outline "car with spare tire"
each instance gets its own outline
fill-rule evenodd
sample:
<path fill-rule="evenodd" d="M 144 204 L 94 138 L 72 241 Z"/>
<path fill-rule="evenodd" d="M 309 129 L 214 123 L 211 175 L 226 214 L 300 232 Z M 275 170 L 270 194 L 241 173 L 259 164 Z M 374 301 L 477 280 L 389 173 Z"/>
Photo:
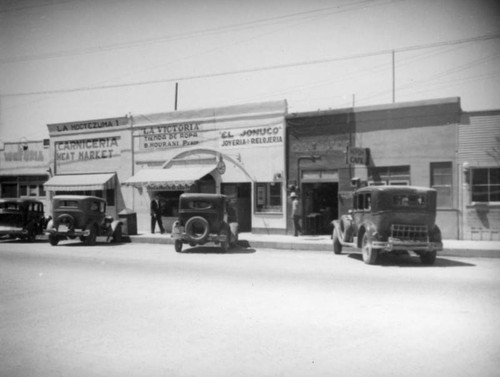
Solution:
<path fill-rule="evenodd" d="M 52 217 L 47 226 L 46 231 L 51 245 L 56 246 L 61 240 L 74 239 L 78 238 L 86 245 L 95 245 L 97 236 L 105 236 L 106 240 L 118 243 L 122 241 L 122 221 L 116 220 L 111 216 L 106 216 L 106 200 L 100 197 L 81 195 L 55 195 L 52 201 Z"/>
<path fill-rule="evenodd" d="M 419 256 L 423 264 L 428 265 L 434 264 L 437 252 L 443 250 L 441 232 L 436 223 L 436 208 L 437 190 L 430 188 L 411 186 L 367 186 L 355 190 L 353 197 L 353 208 L 339 219 L 333 221 L 333 250 L 335 254 L 340 254 L 344 246 L 361 249 L 363 261 L 367 264 L 376 264 L 379 255 L 384 253 L 401 254 L 413 253 Z"/>
<path fill-rule="evenodd" d="M 173 223 L 171 235 L 174 240 L 174 244 L 176 252 L 182 252 L 183 244 L 188 244 L 193 247 L 197 245 L 203 245 L 207 243 L 212 242 L 220 246 L 223 252 L 225 252 L 236 243 L 238 237 L 237 232 L 237 228 L 229 224 L 234 222 L 231 218 L 231 209 L 228 197 L 221 194 L 195 193 L 185 193 L 180 195 L 179 204 L 178 219 Z"/>

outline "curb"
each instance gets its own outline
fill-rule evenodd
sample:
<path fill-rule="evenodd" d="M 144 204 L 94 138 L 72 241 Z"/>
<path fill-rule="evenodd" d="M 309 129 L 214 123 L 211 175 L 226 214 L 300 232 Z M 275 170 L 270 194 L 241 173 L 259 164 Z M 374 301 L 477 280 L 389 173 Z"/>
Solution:
<path fill-rule="evenodd" d="M 249 238 L 242 236 L 239 243 L 242 247 L 261 248 L 267 248 L 281 250 L 323 251 L 332 251 L 332 245 L 330 239 L 304 239 L 302 238 L 290 240 L 270 240 L 254 239 L 261 237 L 256 236 Z M 496 247 L 496 243 L 488 243 L 482 248 L 478 246 L 473 248 L 466 245 L 461 246 L 459 241 L 452 241 L 453 245 L 444 247 L 443 251 L 439 252 L 437 256 L 492 258 L 500 258 L 500 247 L 496 248 L 492 248 L 492 244 Z M 169 234 L 164 235 L 135 235 L 129 236 L 131 243 L 140 243 L 163 244 L 173 245 L 174 241 Z"/>

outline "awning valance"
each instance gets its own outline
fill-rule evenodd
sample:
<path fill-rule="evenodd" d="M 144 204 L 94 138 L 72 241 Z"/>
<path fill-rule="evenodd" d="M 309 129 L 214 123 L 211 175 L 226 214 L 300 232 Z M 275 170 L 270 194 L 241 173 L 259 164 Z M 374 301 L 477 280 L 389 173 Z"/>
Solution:
<path fill-rule="evenodd" d="M 68 175 L 57 175 L 49 179 L 44 185 L 46 191 L 79 191 L 102 190 L 111 189 L 115 187 L 115 173 L 107 173 L 103 174 L 90 174 Z"/>
<path fill-rule="evenodd" d="M 196 165 L 175 165 L 169 168 L 149 168 L 143 169 L 127 180 L 122 184 L 136 187 L 159 188 L 170 190 L 186 190 L 197 180 L 210 173 L 216 168 L 217 164 L 206 164 L 202 165 L 198 164 Z"/>

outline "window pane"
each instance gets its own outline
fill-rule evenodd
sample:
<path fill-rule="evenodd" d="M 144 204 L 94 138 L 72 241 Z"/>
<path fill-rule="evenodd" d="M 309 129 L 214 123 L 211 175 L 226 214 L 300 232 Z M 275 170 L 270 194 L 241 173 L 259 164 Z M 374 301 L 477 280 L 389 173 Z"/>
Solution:
<path fill-rule="evenodd" d="M 472 195 L 472 201 L 475 202 L 488 202 L 488 187 L 484 185 L 485 186 L 473 186 Z"/>
<path fill-rule="evenodd" d="M 500 184 L 500 168 L 491 168 L 490 171 L 490 181 L 489 183 L 493 185 L 497 185 Z"/>
<path fill-rule="evenodd" d="M 488 182 L 488 169 L 473 169 L 472 174 L 473 179 L 472 180 L 472 184 L 474 185 L 483 184 L 487 184 Z"/>
<path fill-rule="evenodd" d="M 257 183 L 255 187 L 255 194 L 256 212 L 282 212 L 282 188 L 281 183 L 276 182 L 272 183 Z"/>
<path fill-rule="evenodd" d="M 500 202 L 500 185 L 495 185 L 490 187 L 490 196 L 489 201 L 496 202 Z"/>

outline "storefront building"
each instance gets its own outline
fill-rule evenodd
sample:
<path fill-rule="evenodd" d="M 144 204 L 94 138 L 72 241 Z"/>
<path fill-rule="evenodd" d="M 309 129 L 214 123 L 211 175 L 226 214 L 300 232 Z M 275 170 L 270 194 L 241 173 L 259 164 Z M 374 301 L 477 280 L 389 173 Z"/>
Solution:
<path fill-rule="evenodd" d="M 458 158 L 461 189 L 460 201 L 461 207 L 461 239 L 472 240 L 500 240 L 500 110 L 482 111 L 464 113 L 459 129 L 458 148 Z"/>
<path fill-rule="evenodd" d="M 303 218 L 307 233 L 330 233 L 332 220 L 347 212 L 351 206 L 353 189 L 350 181 L 354 178 L 358 178 L 367 185 L 410 185 L 436 188 L 438 192 L 438 206 L 437 223 L 441 228 L 444 238 L 455 239 L 459 238 L 460 216 L 457 151 L 458 131 L 462 113 L 458 97 L 449 99 L 422 101 L 376 106 L 291 114 L 287 116 L 287 140 L 288 158 L 287 163 L 288 189 L 299 191 L 303 209 Z M 289 221 L 288 230 L 293 226 Z"/>
<path fill-rule="evenodd" d="M 43 202 L 46 209 L 50 201 L 44 188 L 44 184 L 49 178 L 49 140 L 10 142 L 0 142 L 0 198 L 30 198 L 39 200 Z"/>
<path fill-rule="evenodd" d="M 168 232 L 177 217 L 178 198 L 183 192 L 220 193 L 230 196 L 235 205 L 241 232 L 284 234 L 286 230 L 285 144 L 285 117 L 287 110 L 286 100 L 261 103 L 240 105 L 216 108 L 143 115 L 133 115 L 132 120 L 133 158 L 131 175 L 122 184 L 127 197 L 132 198 L 131 206 L 137 213 L 139 227 L 144 231 L 149 231 L 151 197 L 158 196 L 164 225 Z"/>
<path fill-rule="evenodd" d="M 48 125 L 50 140 L 50 167 L 52 174 L 51 178 L 43 185 L 51 198 L 55 195 L 62 194 L 91 195 L 105 198 L 107 202 L 107 213 L 116 218 L 118 213 L 126 208 L 127 198 L 122 195 L 120 181 L 130 176 L 132 156 L 131 150 L 130 121 L 129 117 L 103 119 L 53 124 Z"/>

